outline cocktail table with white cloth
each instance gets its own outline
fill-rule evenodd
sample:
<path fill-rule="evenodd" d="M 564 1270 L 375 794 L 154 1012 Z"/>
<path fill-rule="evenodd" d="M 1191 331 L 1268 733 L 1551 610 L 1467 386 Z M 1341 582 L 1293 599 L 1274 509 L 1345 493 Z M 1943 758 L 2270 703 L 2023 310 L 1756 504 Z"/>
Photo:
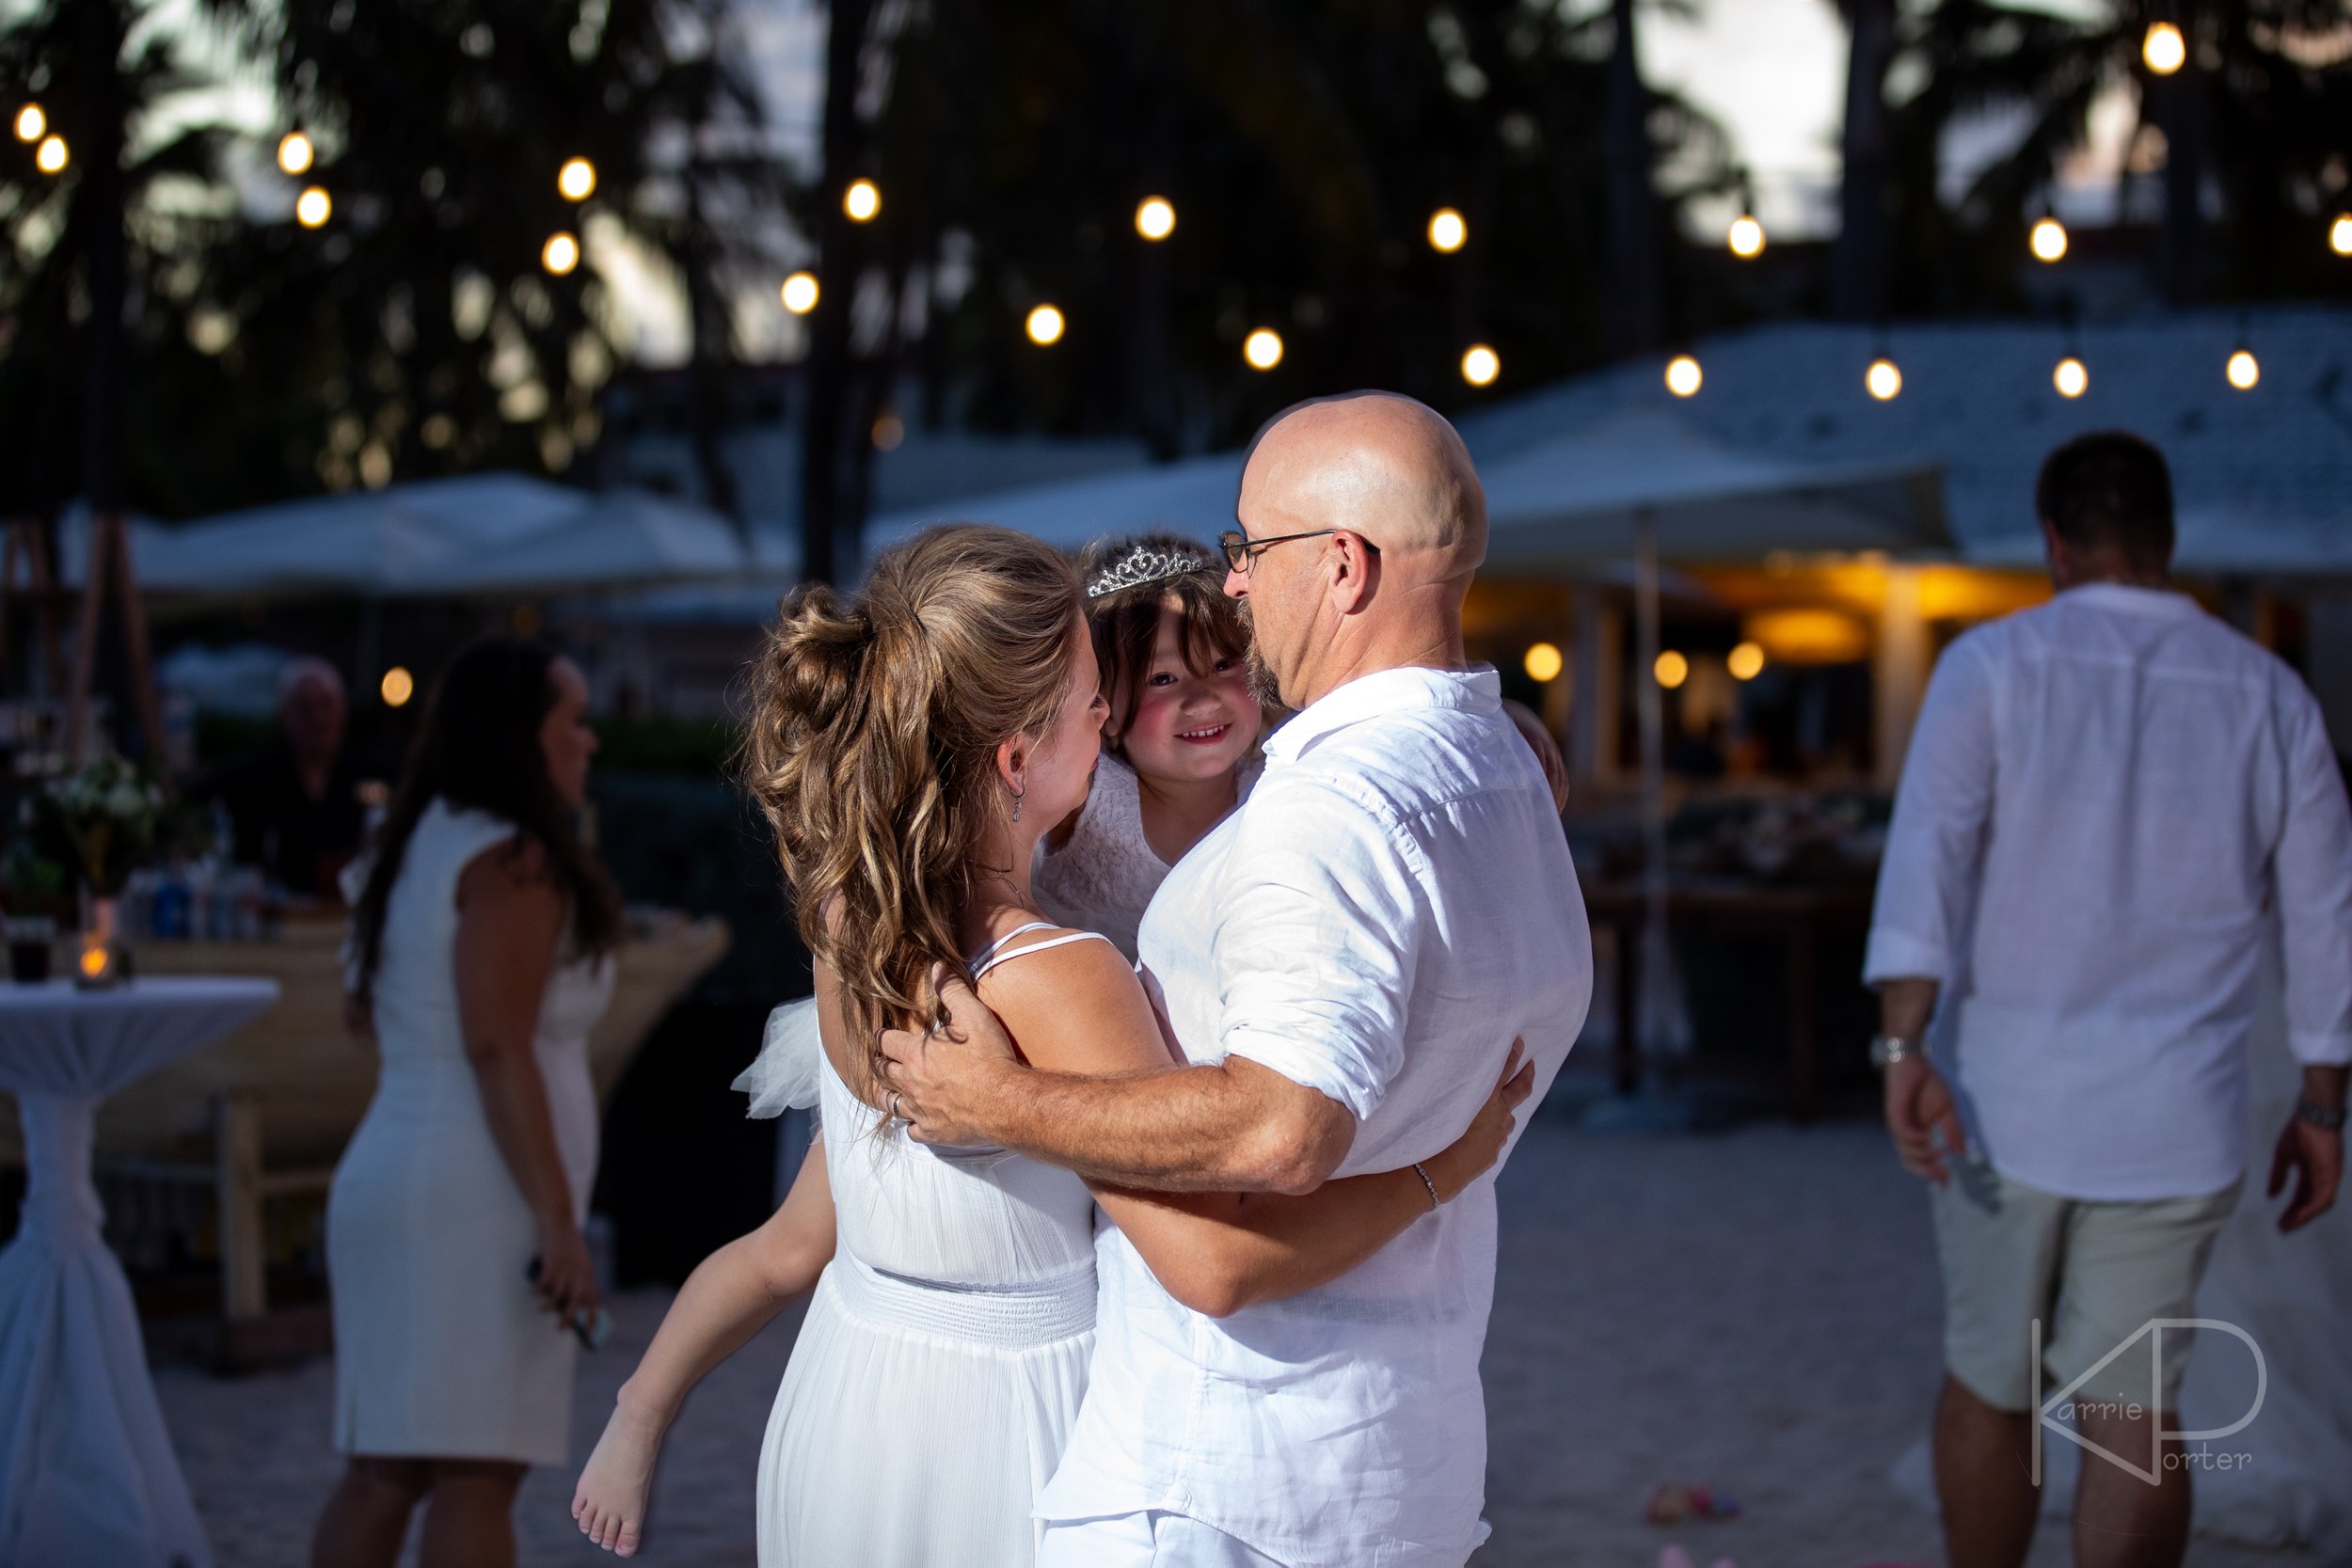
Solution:
<path fill-rule="evenodd" d="M 169 976 L 85 992 L 65 982 L 0 987 L 0 1088 L 19 1098 L 28 1179 L 17 1235 L 0 1253 L 0 1563 L 133 1568 L 208 1568 L 213 1560 L 165 1427 L 150 1377 L 128 1281 L 102 1238 L 103 1212 L 91 1174 L 95 1108 L 106 1095 L 171 1059 L 199 1049 L 269 1007 L 279 994 L 273 980 Z"/>

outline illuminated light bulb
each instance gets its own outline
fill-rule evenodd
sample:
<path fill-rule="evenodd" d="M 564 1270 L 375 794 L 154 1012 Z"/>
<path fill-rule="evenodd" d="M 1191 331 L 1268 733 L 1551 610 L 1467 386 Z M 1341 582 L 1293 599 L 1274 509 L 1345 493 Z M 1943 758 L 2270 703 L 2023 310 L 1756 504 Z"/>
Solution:
<path fill-rule="evenodd" d="M 1565 659 L 1561 650 L 1551 642 L 1537 642 L 1527 649 L 1522 666 L 1531 678 L 1540 683 L 1549 682 L 1560 674 L 1565 666 Z"/>
<path fill-rule="evenodd" d="M 1431 214 L 1427 227 L 1428 243 L 1438 251 L 1450 254 L 1460 249 L 1467 241 L 1467 224 L 1462 214 L 1453 208 L 1440 208 Z"/>
<path fill-rule="evenodd" d="M 2033 256 L 2046 263 L 2054 263 L 2065 257 L 2069 245 L 2069 237 L 2063 225 L 2053 216 L 2043 216 L 2033 225 L 2029 233 L 2029 244 Z"/>
<path fill-rule="evenodd" d="M 1500 357 L 1490 346 L 1482 343 L 1473 345 L 1463 354 L 1460 369 L 1464 380 L 1472 386 L 1482 388 L 1492 384 L 1500 374 Z"/>
<path fill-rule="evenodd" d="M 578 202 L 587 199 L 595 191 L 597 180 L 596 168 L 590 159 L 576 156 L 564 163 L 559 169 L 557 183 L 560 194 L 567 200 Z"/>
<path fill-rule="evenodd" d="M 2170 75 L 2182 69 L 2187 58 L 2186 43 L 2181 29 L 2171 22 L 2160 21 L 2150 24 L 2143 40 L 2143 59 L 2149 70 L 2156 75 Z"/>
<path fill-rule="evenodd" d="M 1244 342 L 1244 357 L 1250 366 L 1261 371 L 1268 371 L 1277 366 L 1283 356 L 1284 345 L 1279 334 L 1269 328 L 1259 328 L 1249 333 Z"/>
<path fill-rule="evenodd" d="M 298 176 L 308 171 L 315 161 L 316 151 L 313 142 L 301 131 L 292 131 L 282 137 L 277 148 L 277 162 L 282 171 L 291 176 Z"/>
<path fill-rule="evenodd" d="M 1755 641 L 1747 641 L 1740 643 L 1731 650 L 1726 659 L 1727 671 L 1737 679 L 1744 682 L 1756 678 L 1765 667 L 1766 656 L 1762 647 Z"/>
<path fill-rule="evenodd" d="M 1032 342 L 1040 346 L 1049 346 L 1059 341 L 1065 332 L 1066 323 L 1063 313 L 1052 304 L 1039 304 L 1028 312 L 1025 323 L 1026 335 Z"/>
<path fill-rule="evenodd" d="M 559 231 L 549 237 L 543 249 L 542 260 L 546 270 L 555 276 L 566 276 L 575 269 L 580 258 L 580 249 L 577 237 L 566 231 Z"/>
<path fill-rule="evenodd" d="M 2053 383 L 2060 396 L 2070 399 L 2079 398 L 2088 390 L 2089 379 L 2087 368 L 2079 358 L 2070 355 L 2062 358 L 2054 369 Z"/>
<path fill-rule="evenodd" d="M 1902 377 L 1899 367 L 1889 357 L 1880 356 L 1871 363 L 1866 372 L 1866 387 L 1870 396 L 1881 402 L 1890 401 L 1899 395 L 1902 387 Z"/>
<path fill-rule="evenodd" d="M 2335 218 L 2330 228 L 2329 242 L 2332 250 L 2337 256 L 2352 257 L 2352 214 L 2342 214 Z"/>
<path fill-rule="evenodd" d="M 405 667 L 395 666 L 387 670 L 380 682 L 380 694 L 387 706 L 397 708 L 408 704 L 415 692 L 416 684 L 412 673 Z"/>
<path fill-rule="evenodd" d="M 853 221 L 861 223 L 870 221 L 878 214 L 882 204 L 882 197 L 878 186 L 871 180 L 860 179 L 851 182 L 845 191 L 843 198 L 843 212 Z"/>
<path fill-rule="evenodd" d="M 1176 212 L 1171 202 L 1163 197 L 1152 196 L 1140 202 L 1135 214 L 1135 226 L 1137 233 L 1147 240 L 1157 242 L 1170 237 L 1176 225 Z"/>
<path fill-rule="evenodd" d="M 45 113 L 38 103 L 27 103 L 21 108 L 14 120 L 14 132 L 20 142 L 36 143 L 44 135 L 47 126 Z"/>
<path fill-rule="evenodd" d="M 2250 390 L 2259 383 L 2261 372 L 2258 360 L 2249 349 L 2240 347 L 2228 357 L 2225 372 L 2229 383 L 2238 390 Z"/>
<path fill-rule="evenodd" d="M 1654 675 L 1659 685 L 1667 689 L 1678 689 L 1687 680 L 1690 673 L 1689 659 L 1682 653 L 1670 649 L 1661 652 L 1657 657 L 1654 666 Z"/>
<path fill-rule="evenodd" d="M 1734 255 L 1742 259 L 1752 259 L 1761 254 L 1766 246 L 1766 236 L 1762 225 L 1751 214 L 1743 213 L 1729 228 L 1727 238 L 1728 246 Z"/>
<path fill-rule="evenodd" d="M 316 229 L 327 223 L 332 212 L 332 199 L 324 188 L 315 185 L 307 188 L 299 195 L 294 209 L 296 219 L 304 228 Z"/>
<path fill-rule="evenodd" d="M 1665 383 L 1670 392 L 1678 397 L 1687 398 L 1696 394 L 1703 383 L 1703 373 L 1698 361 L 1691 354 L 1677 355 L 1670 360 L 1665 369 Z"/>
<path fill-rule="evenodd" d="M 36 166 L 42 173 L 54 175 L 59 173 L 67 166 L 70 156 L 67 145 L 62 137 L 53 135 L 41 140 L 36 151 Z"/>
<path fill-rule="evenodd" d="M 819 296 L 819 284 L 815 275 L 804 270 L 793 273 L 785 279 L 780 290 L 781 302 L 787 310 L 796 315 L 804 315 L 816 309 Z"/>

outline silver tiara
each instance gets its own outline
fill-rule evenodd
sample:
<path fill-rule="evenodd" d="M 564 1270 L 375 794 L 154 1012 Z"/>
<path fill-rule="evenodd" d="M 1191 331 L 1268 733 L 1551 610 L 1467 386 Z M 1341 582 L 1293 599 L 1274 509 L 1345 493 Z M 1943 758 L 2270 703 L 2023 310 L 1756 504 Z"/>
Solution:
<path fill-rule="evenodd" d="M 1090 599 L 1210 568 L 1199 559 L 1177 551 L 1137 549 L 1128 552 L 1095 576 L 1087 587 L 1087 596 Z"/>

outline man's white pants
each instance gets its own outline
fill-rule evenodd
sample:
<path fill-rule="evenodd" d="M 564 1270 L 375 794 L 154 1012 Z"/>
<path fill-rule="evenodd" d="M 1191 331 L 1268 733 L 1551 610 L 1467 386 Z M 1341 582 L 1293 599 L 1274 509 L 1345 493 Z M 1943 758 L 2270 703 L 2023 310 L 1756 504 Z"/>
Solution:
<path fill-rule="evenodd" d="M 1049 1523 L 1044 1533 L 1036 1568 L 1284 1568 L 1279 1561 L 1211 1527 L 1180 1514 L 1153 1511 L 1084 1521 Z"/>

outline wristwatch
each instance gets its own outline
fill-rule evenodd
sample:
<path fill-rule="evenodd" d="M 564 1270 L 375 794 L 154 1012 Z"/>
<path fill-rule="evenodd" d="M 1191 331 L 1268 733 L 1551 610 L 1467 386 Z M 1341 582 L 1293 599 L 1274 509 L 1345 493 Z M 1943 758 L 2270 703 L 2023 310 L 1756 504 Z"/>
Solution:
<path fill-rule="evenodd" d="M 2297 1097 L 2294 1115 L 2299 1119 L 2320 1130 L 2328 1132 L 2342 1132 L 2346 1124 L 2347 1111 L 2341 1107 L 2331 1110 L 2306 1097 Z"/>
<path fill-rule="evenodd" d="M 1908 1037 L 1882 1035 L 1874 1036 L 1869 1046 L 1869 1059 L 1873 1067 L 1883 1072 L 1890 1067 L 1909 1059 L 1925 1055 L 1924 1042 Z"/>

